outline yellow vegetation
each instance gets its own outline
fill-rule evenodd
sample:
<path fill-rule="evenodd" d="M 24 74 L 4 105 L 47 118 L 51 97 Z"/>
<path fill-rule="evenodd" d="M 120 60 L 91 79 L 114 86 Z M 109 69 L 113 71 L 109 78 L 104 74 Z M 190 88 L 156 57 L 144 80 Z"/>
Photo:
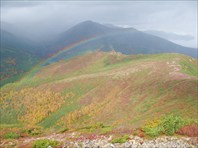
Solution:
<path fill-rule="evenodd" d="M 146 122 L 146 124 L 144 128 L 154 128 L 158 126 L 161 122 L 161 120 L 159 119 L 153 119 L 155 120 L 150 120 Z"/>
<path fill-rule="evenodd" d="M 53 92 L 49 90 L 40 90 L 33 88 L 26 88 L 18 91 L 14 91 L 6 92 L 2 93 L 1 96 L 0 100 L 1 102 L 1 106 L 4 108 L 11 107 L 17 111 L 20 112 L 19 119 L 19 120 L 28 124 L 33 125 L 40 122 L 50 114 L 58 110 L 65 101 L 65 98 L 62 97 L 60 93 Z"/>
<path fill-rule="evenodd" d="M 62 123 L 67 126 L 71 126 L 72 125 L 79 119 L 86 116 L 91 117 L 97 117 L 97 114 L 99 114 L 102 108 L 102 104 L 104 103 L 92 103 L 92 104 L 85 106 L 78 110 L 76 110 L 72 112 L 71 112 L 64 117 L 60 119 L 59 123 L 57 123 L 61 125 Z"/>

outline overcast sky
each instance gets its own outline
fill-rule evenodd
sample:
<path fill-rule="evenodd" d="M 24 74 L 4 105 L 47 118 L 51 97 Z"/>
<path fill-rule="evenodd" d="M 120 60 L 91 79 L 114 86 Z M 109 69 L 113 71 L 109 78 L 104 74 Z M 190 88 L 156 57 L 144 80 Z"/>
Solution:
<path fill-rule="evenodd" d="M 196 39 L 188 46 L 196 46 L 197 33 L 197 1 L 192 1 L 186 0 L 188 1 L 138 1 L 140 2 L 134 1 L 115 1 L 102 2 L 97 1 L 93 2 L 89 1 L 74 2 L 53 1 L 49 2 L 45 1 L 35 1 L 37 2 L 29 1 L 5 1 L 1 2 L 1 22 L 10 24 L 10 25 L 20 29 L 26 34 L 31 34 L 36 37 L 40 37 L 40 38 L 64 31 L 70 27 L 80 22 L 87 20 L 91 20 L 102 23 L 110 23 L 126 27 L 130 26 L 140 30 L 158 30 L 180 34 L 192 35 Z"/>

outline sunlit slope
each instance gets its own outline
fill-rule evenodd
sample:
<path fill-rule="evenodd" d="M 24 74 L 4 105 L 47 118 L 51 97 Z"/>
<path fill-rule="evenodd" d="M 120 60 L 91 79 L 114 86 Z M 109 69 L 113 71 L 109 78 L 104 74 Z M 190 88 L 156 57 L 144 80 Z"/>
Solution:
<path fill-rule="evenodd" d="M 97 122 L 101 122 L 107 125 L 138 127 L 148 119 L 158 117 L 166 113 L 174 113 L 182 115 L 184 117 L 193 118 L 197 118 L 197 86 L 197 60 L 190 57 L 178 54 L 135 55 L 124 55 L 113 51 L 107 53 L 99 51 L 82 56 L 77 57 L 67 61 L 61 61 L 38 69 L 36 74 L 34 70 L 22 80 L 14 84 L 10 84 L 2 88 L 1 109 L 2 115 L 1 124 L 22 124 L 24 125 L 37 124 L 45 127 L 64 126 L 77 128 L 93 124 Z"/>

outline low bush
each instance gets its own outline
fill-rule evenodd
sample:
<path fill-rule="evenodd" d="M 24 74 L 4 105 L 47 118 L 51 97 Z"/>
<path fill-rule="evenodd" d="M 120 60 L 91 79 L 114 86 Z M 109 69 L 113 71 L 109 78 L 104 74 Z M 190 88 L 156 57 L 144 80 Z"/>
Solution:
<path fill-rule="evenodd" d="M 53 147 L 55 147 L 59 145 L 59 142 L 54 140 L 44 139 L 40 139 L 42 140 L 36 140 L 33 144 L 33 148 L 46 148 L 50 146 Z"/>
<path fill-rule="evenodd" d="M 8 132 L 10 133 L 6 133 L 3 137 L 7 139 L 16 139 L 20 137 L 20 135 L 16 133 L 12 132 Z"/>
<path fill-rule="evenodd" d="M 110 142 L 113 143 L 124 143 L 128 141 L 129 139 L 129 135 L 125 135 L 119 138 L 114 139 Z"/>
<path fill-rule="evenodd" d="M 67 127 L 62 129 L 58 132 L 60 133 L 63 133 L 69 130 Z"/>
<path fill-rule="evenodd" d="M 167 135 L 172 135 L 180 128 L 186 124 L 187 124 L 187 122 L 179 116 L 177 116 L 172 114 L 164 117 L 160 126 L 162 126 L 162 130 L 164 131 L 161 131 Z"/>
<path fill-rule="evenodd" d="M 151 137 L 154 137 L 159 136 L 162 130 L 161 127 L 156 127 L 154 128 L 146 128 L 144 129 L 145 133 Z"/>
<path fill-rule="evenodd" d="M 113 127 L 109 126 L 106 126 L 101 129 L 101 134 L 107 134 L 107 133 L 112 131 Z"/>
<path fill-rule="evenodd" d="M 185 135 L 191 137 L 198 137 L 198 125 L 193 124 L 191 125 L 187 125 L 183 127 L 178 130 L 177 131 L 176 133 L 181 135 Z"/>
<path fill-rule="evenodd" d="M 138 137 L 143 138 L 145 137 L 145 134 L 141 132 L 139 134 L 138 132 Z"/>
<path fill-rule="evenodd" d="M 177 130 L 186 125 L 190 123 L 189 122 L 188 120 L 185 120 L 179 116 L 178 116 L 171 114 L 166 116 L 165 116 L 159 120 L 154 120 L 147 122 L 143 128 L 143 131 L 148 135 L 151 137 L 155 137 L 160 135 L 161 134 L 169 135 L 173 135 Z"/>
<path fill-rule="evenodd" d="M 149 121 L 148 121 L 144 127 L 143 126 L 143 131 L 148 135 L 151 137 L 155 137 L 159 135 L 162 130 L 162 127 L 160 125 L 162 121 L 158 119 L 153 120 Z"/>
<path fill-rule="evenodd" d="M 104 128 L 104 124 L 100 122 L 98 122 L 92 125 L 92 128 L 99 129 L 100 128 Z"/>
<path fill-rule="evenodd" d="M 142 138 L 145 137 L 145 134 L 143 130 L 138 128 L 134 129 L 132 129 L 132 135 L 137 136 Z"/>
<path fill-rule="evenodd" d="M 96 122 L 98 123 L 95 123 L 91 125 L 80 128 L 79 128 L 76 130 L 81 130 L 86 131 L 91 133 L 97 131 L 95 130 L 100 130 L 105 128 L 109 126 L 105 126 L 103 123 L 99 122 Z"/>
<path fill-rule="evenodd" d="M 42 134 L 42 128 L 40 127 L 32 127 L 28 128 L 22 131 L 22 133 L 27 133 L 29 135 L 33 136 Z"/>

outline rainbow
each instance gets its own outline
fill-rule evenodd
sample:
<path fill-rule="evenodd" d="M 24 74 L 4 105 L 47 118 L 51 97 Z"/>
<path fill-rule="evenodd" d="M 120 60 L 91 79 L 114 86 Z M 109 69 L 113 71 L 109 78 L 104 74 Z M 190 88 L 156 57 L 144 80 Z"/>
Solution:
<path fill-rule="evenodd" d="M 89 42 L 92 41 L 99 39 L 105 36 L 106 35 L 98 35 L 94 36 L 91 36 L 93 37 L 83 39 L 79 41 L 69 45 L 63 48 L 56 53 L 52 55 L 48 58 L 45 60 L 40 62 L 31 69 L 31 71 L 29 71 L 26 75 L 26 79 L 27 77 L 31 78 L 34 77 L 36 73 L 38 73 L 39 70 L 43 68 L 41 67 L 43 67 L 52 62 L 53 60 L 54 59 L 65 52 L 79 46 Z"/>
<path fill-rule="evenodd" d="M 82 45 L 91 41 L 93 41 L 101 38 L 105 36 L 103 35 L 96 35 L 98 36 L 94 36 L 89 38 L 83 39 L 79 41 L 69 45 L 60 50 L 56 53 L 51 56 L 46 60 L 42 63 L 43 66 L 48 63 L 52 63 L 50 62 L 54 60 L 52 59 L 54 59 L 65 52 L 74 48 Z"/>
<path fill-rule="evenodd" d="M 120 31 L 124 32 L 122 31 L 124 30 L 120 30 L 116 31 L 106 34 L 100 34 L 87 38 L 83 39 L 79 41 L 69 45 L 60 50 L 56 53 L 49 57 L 43 64 L 51 63 L 49 62 L 51 61 L 55 58 L 62 54 L 63 53 L 76 47 L 82 45 L 91 41 L 92 41 L 105 37 L 117 34 L 118 33 L 120 33 Z M 126 29 L 125 31 L 127 31 Z"/>
<path fill-rule="evenodd" d="M 119 31 L 116 31 L 116 32 L 105 34 L 101 34 L 97 35 L 87 38 L 83 39 L 79 41 L 69 45 L 63 48 L 56 53 L 51 56 L 44 61 L 39 62 L 36 66 L 35 65 L 31 71 L 27 73 L 27 76 L 32 78 L 32 76 L 33 78 L 35 74 L 38 73 L 39 70 L 43 68 L 41 67 L 43 67 L 49 64 L 50 63 L 52 63 L 53 59 L 54 59 L 65 52 L 79 46 L 89 42 L 92 41 L 108 36 L 110 36 L 110 35 L 119 33 Z"/>

